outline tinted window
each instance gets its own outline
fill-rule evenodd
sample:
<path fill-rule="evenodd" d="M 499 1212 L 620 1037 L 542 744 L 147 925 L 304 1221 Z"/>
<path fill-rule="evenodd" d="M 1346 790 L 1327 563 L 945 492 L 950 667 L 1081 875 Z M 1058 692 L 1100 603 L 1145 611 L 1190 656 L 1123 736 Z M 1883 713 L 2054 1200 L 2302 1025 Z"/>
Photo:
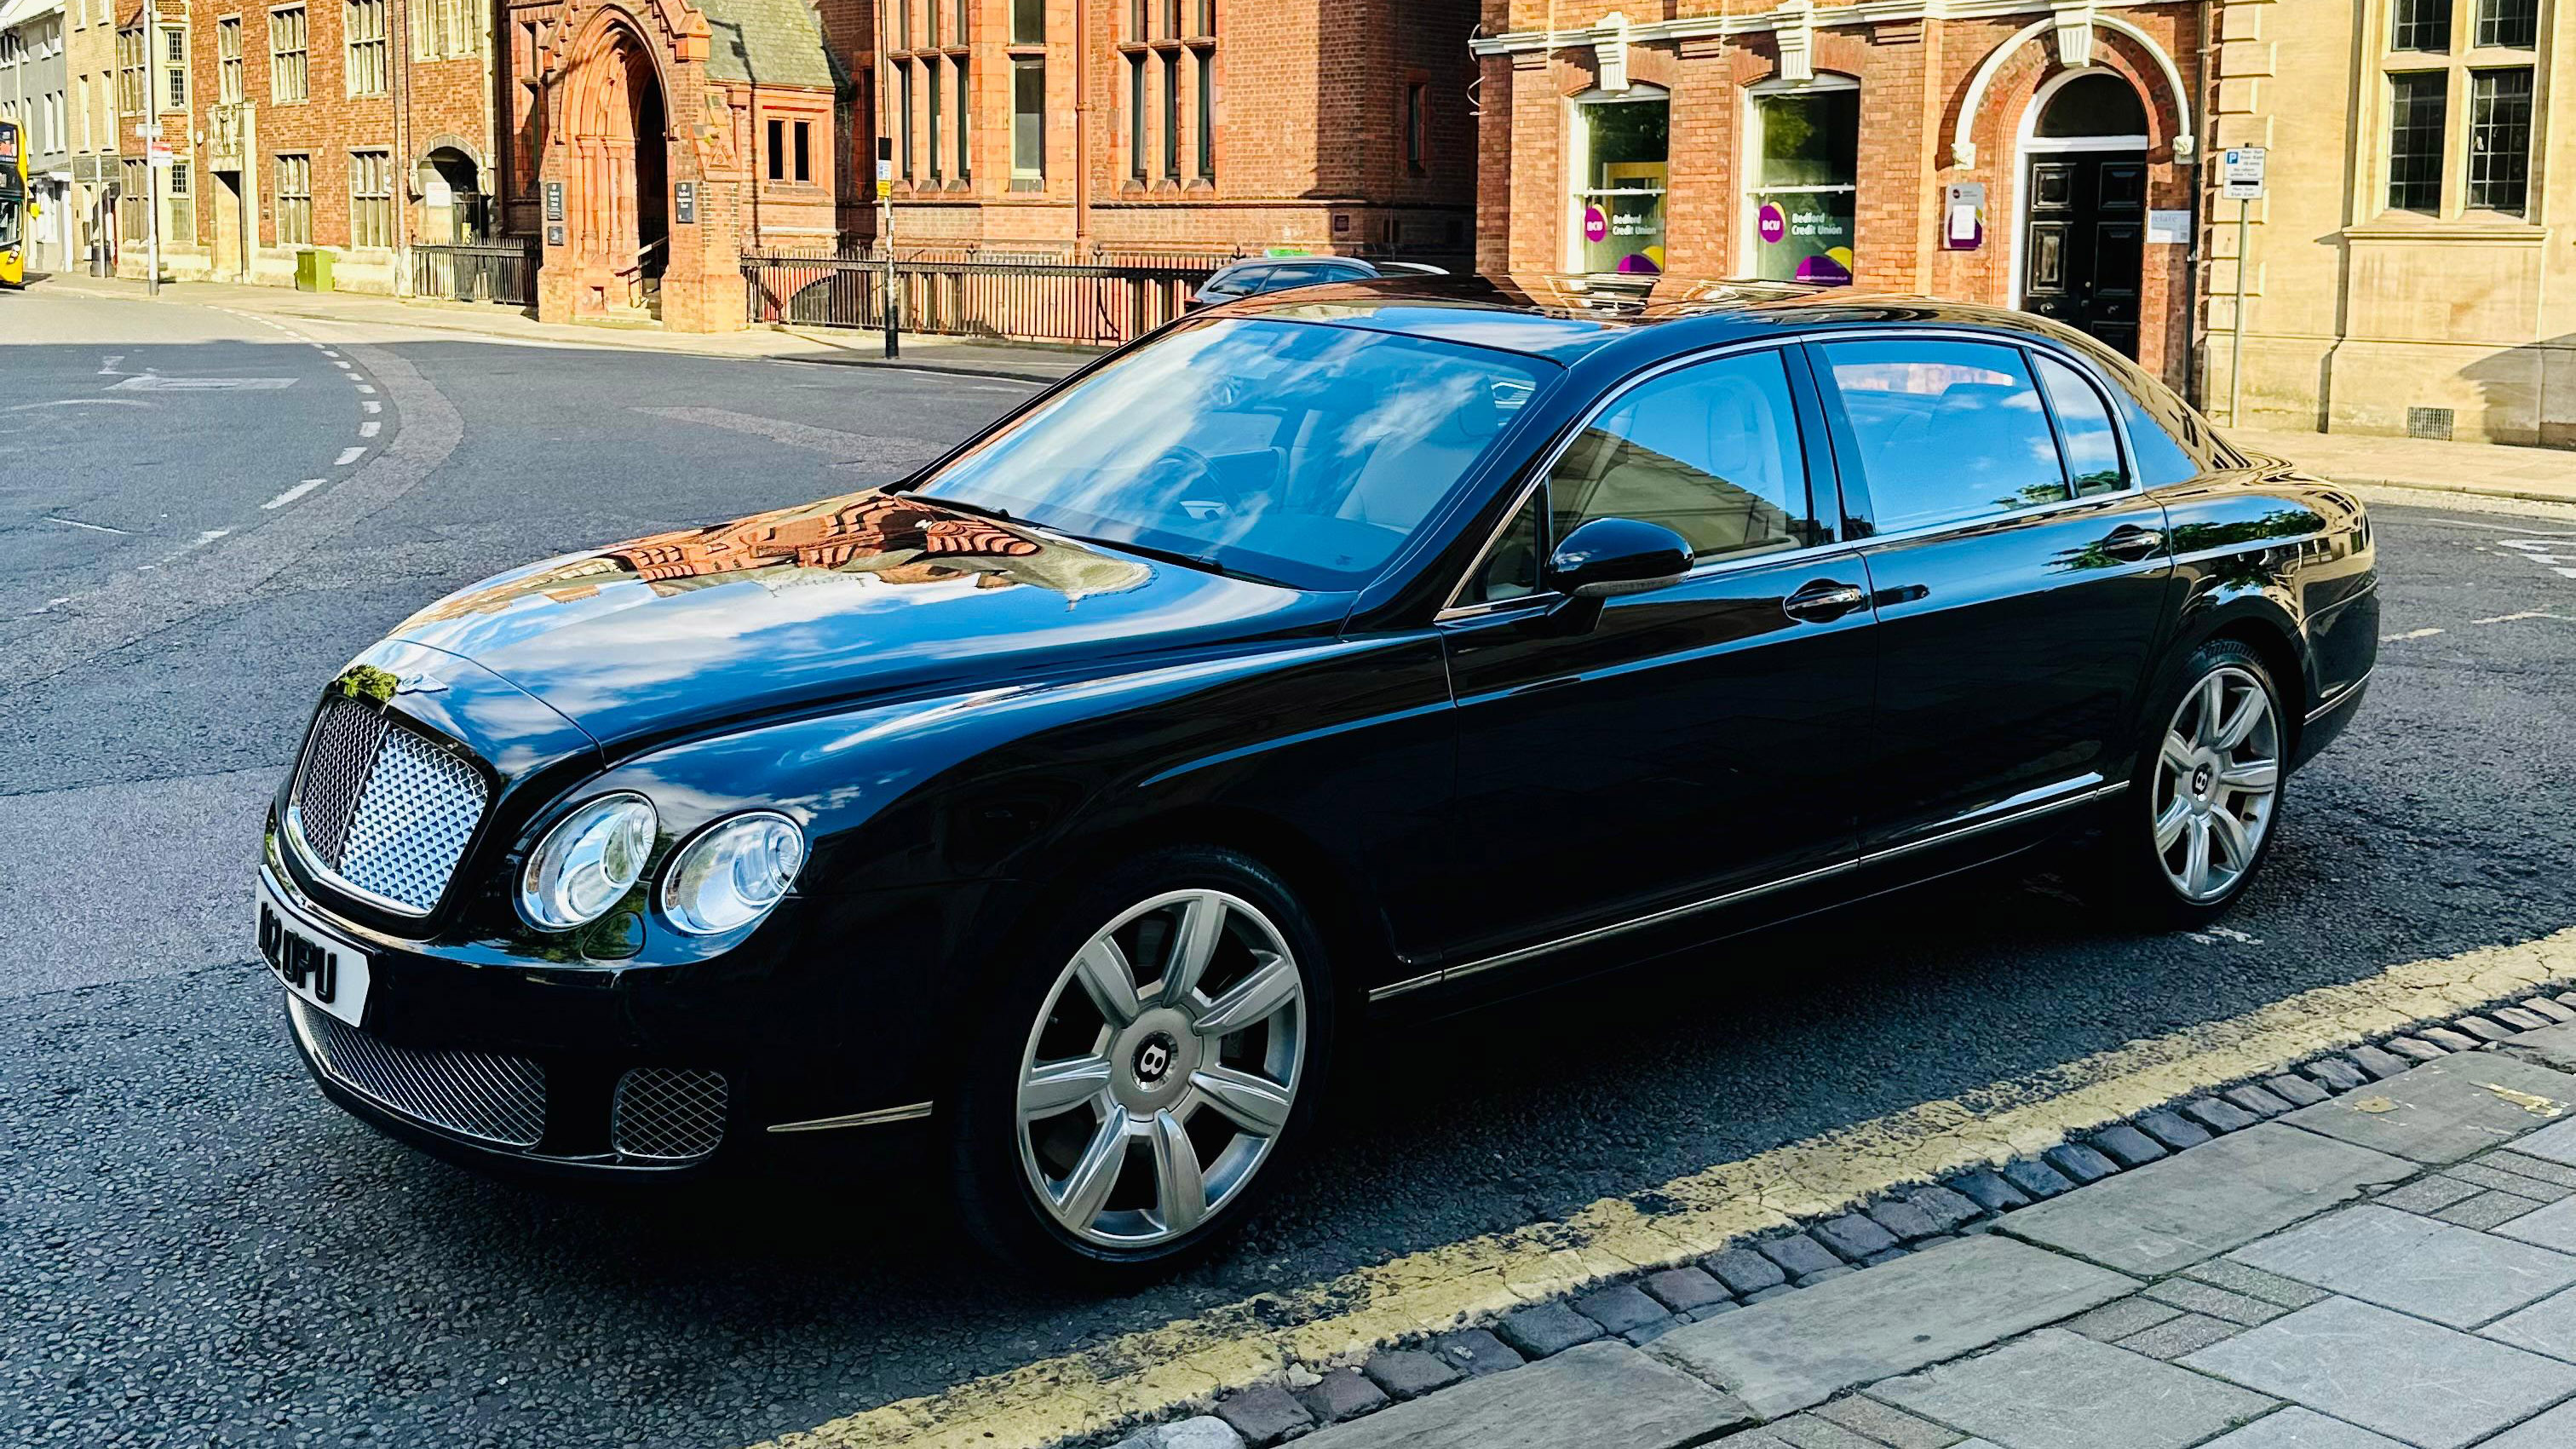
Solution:
<path fill-rule="evenodd" d="M 1545 494 L 1535 492 L 1497 538 L 1456 599 L 1460 606 L 1497 602 L 1526 597 L 1537 592 L 1540 581 L 1540 512 Z"/>
<path fill-rule="evenodd" d="M 1622 517 L 1663 524 L 1684 536 L 1700 559 L 1798 546 L 1810 541 L 1806 482 L 1796 422 L 1782 358 L 1774 351 L 1718 359 L 1662 374 L 1624 393 L 1577 438 L 1553 467 L 1549 481 L 1556 538 L 1591 518 Z"/>
<path fill-rule="evenodd" d="M 1850 425 L 1851 442 L 1870 497 L 1875 530 L 1882 533 L 1961 520 L 2068 498 L 2067 482 L 2040 398 L 2016 347 L 1925 339 L 1834 343 L 1820 349 Z"/>
<path fill-rule="evenodd" d="M 2137 368 L 2122 368 L 2113 372 L 2115 401 L 2126 423 L 2135 467 L 2142 485 L 2150 487 L 2185 481 L 2207 470 L 2244 466 L 2244 461 L 2187 404 Z"/>
<path fill-rule="evenodd" d="M 1173 553 L 1210 567 L 1324 590 L 1364 584 L 1482 456 L 1511 412 L 1531 396 L 1553 366 L 1520 354 L 1345 328 L 1261 319 L 1216 319 L 1175 332 L 1119 356 L 974 447 L 920 486 L 924 495 L 992 508 L 1071 535 Z"/>
<path fill-rule="evenodd" d="M 2064 443 L 2067 467 L 2079 496 L 2120 490 L 2125 481 L 2115 429 L 2099 392 L 2074 369 L 2054 359 L 2034 354 L 2037 370 Z"/>
<path fill-rule="evenodd" d="M 1260 289 L 1263 279 L 1269 275 L 1272 269 L 1267 267 L 1243 267 L 1223 270 L 1208 281 L 1202 289 L 1203 295 L 1225 297 L 1248 295 Z"/>

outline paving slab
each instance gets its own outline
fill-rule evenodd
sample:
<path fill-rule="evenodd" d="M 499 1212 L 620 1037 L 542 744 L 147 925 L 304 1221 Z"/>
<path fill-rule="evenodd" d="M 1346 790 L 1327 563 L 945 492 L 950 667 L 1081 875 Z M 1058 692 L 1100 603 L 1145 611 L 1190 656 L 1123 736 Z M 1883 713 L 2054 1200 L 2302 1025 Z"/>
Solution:
<path fill-rule="evenodd" d="M 2576 1444 L 2576 1404 L 2560 1406 L 2486 1442 L 2480 1449 L 2563 1449 Z"/>
<path fill-rule="evenodd" d="M 2576 1257 L 2366 1202 L 2232 1252 L 2229 1260 L 2354 1298 L 2458 1328 L 2475 1327 L 2576 1283 Z"/>
<path fill-rule="evenodd" d="M 2446 1057 L 2333 1100 L 2294 1112 L 2276 1120 L 2422 1163 L 2448 1164 L 2546 1127 L 2576 1104 L 2576 1077 L 2496 1053 L 2472 1053 Z"/>
<path fill-rule="evenodd" d="M 2007 1217 L 2001 1231 L 2131 1273 L 2155 1277 L 2217 1255 L 2358 1195 L 2364 1187 L 2399 1181 L 2417 1169 L 2394 1156 L 2275 1123 L 2259 1124 Z"/>
<path fill-rule="evenodd" d="M 2576 1198 L 2571 1198 L 2543 1207 L 2505 1222 L 2490 1230 L 2497 1235 L 2567 1253 L 2576 1253 Z"/>
<path fill-rule="evenodd" d="M 2576 1367 L 2348 1298 L 2335 1297 L 2192 1353 L 2181 1363 L 2273 1397 L 2281 1398 L 2425 1449 L 2459 1449 L 2576 1392 Z"/>
<path fill-rule="evenodd" d="M 2562 1071 L 2576 1072 L 2576 1025 L 2561 1024 L 2519 1035 L 2510 1046 L 2515 1053 L 2525 1055 L 2539 1064 Z"/>
<path fill-rule="evenodd" d="M 1869 1395 L 2013 1449 L 2059 1449 L 2079 1443 L 2089 1449 L 2181 1449 L 2273 1409 L 2273 1399 L 2062 1330 L 2046 1330 L 1985 1354 L 1883 1382 L 1868 1389 Z"/>
<path fill-rule="evenodd" d="M 2445 1222 L 2478 1231 L 2486 1231 L 2528 1214 L 2543 1205 L 2541 1200 L 2499 1191 L 2487 1190 L 2461 1202 L 2443 1209 L 2433 1215 Z"/>
<path fill-rule="evenodd" d="M 1653 1346 L 1655 1353 L 1733 1391 L 1766 1420 L 1822 1402 L 1836 1392 L 1924 1367 L 2100 1305 L 2141 1286 L 2122 1274 L 1990 1234 L 1943 1243 L 1888 1264 L 1670 1332 Z"/>
<path fill-rule="evenodd" d="M 2563 1165 L 2576 1166 L 2576 1117 L 2569 1117 L 2545 1126 L 2514 1144 L 2514 1150 L 2518 1153 Z"/>
<path fill-rule="evenodd" d="M 2576 1289 L 2547 1298 L 2481 1329 L 2482 1336 L 2563 1360 L 2576 1361 Z"/>
<path fill-rule="evenodd" d="M 2208 1442 L 2207 1449 L 2405 1449 L 2397 1441 L 2294 1405 Z"/>
<path fill-rule="evenodd" d="M 1618 1343 L 1597 1342 L 1574 1347 L 1525 1368 L 1481 1378 L 1311 1434 L 1298 1442 L 1309 1449 L 1587 1449 L 1610 1443 L 1637 1449 L 1672 1449 L 1697 1443 L 1753 1419 L 1742 1402 L 1637 1349 Z"/>

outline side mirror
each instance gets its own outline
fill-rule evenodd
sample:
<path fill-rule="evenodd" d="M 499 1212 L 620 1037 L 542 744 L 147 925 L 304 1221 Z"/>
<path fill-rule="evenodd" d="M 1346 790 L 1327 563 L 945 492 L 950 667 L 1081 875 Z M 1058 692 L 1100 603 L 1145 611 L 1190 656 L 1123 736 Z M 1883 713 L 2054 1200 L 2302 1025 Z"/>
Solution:
<path fill-rule="evenodd" d="M 1576 599 L 1593 599 L 1657 589 L 1680 581 L 1693 566 L 1694 552 L 1688 542 L 1670 528 L 1637 520 L 1611 517 L 1594 519 L 1577 527 L 1558 544 L 1549 560 L 1547 572 L 1550 585 Z"/>

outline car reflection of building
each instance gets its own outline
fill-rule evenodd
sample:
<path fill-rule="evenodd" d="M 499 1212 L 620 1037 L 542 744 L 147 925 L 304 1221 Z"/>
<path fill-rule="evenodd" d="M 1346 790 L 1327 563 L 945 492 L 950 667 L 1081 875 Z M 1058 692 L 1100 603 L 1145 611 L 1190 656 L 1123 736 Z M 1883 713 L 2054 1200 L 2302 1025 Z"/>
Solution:
<path fill-rule="evenodd" d="M 833 575 L 904 585 L 971 579 L 979 590 L 1031 585 L 1065 594 L 1070 599 L 1131 588 L 1148 576 L 1149 566 L 1057 539 L 1039 537 L 903 495 L 871 491 L 723 523 L 656 534 L 577 557 L 492 587 L 457 594 L 414 617 L 432 619 L 499 611 L 532 594 L 563 604 L 595 596 L 606 586 L 639 581 L 661 596 L 746 580 L 769 586 Z"/>

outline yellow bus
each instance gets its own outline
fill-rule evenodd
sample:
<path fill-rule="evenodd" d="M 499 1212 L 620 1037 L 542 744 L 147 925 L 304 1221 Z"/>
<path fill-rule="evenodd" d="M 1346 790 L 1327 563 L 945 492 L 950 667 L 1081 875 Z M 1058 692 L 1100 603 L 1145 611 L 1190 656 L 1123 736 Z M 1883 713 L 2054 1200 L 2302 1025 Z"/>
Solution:
<path fill-rule="evenodd" d="M 30 217 L 29 189 L 21 129 L 15 121 L 0 120 L 0 286 L 23 286 Z"/>

